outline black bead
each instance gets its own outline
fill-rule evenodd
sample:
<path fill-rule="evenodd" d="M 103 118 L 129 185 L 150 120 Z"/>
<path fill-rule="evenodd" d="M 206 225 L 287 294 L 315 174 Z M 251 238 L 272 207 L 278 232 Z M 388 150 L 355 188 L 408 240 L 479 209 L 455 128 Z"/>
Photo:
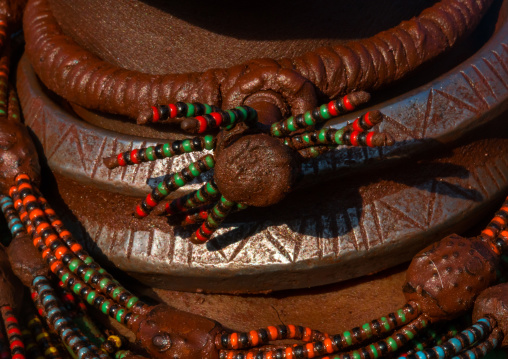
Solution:
<path fill-rule="evenodd" d="M 323 343 L 320 341 L 316 341 L 314 344 L 314 351 L 320 354 L 322 354 L 323 353 L 325 349 Z"/>
<path fill-rule="evenodd" d="M 260 343 L 267 343 L 268 341 L 268 335 L 265 329 L 260 329 L 258 332 L 259 337 L 260 339 Z M 213 214 L 213 211 L 212 212 Z"/>
<path fill-rule="evenodd" d="M 181 149 L 181 145 L 182 141 L 178 140 L 174 141 L 173 141 L 171 145 L 172 149 L 172 150 L 174 153 L 175 154 L 180 154 L 182 153 Z"/>
<path fill-rule="evenodd" d="M 126 302 L 129 298 L 129 294 L 127 292 L 123 292 L 119 297 L 119 301 L 122 303 Z"/>
<path fill-rule="evenodd" d="M 336 131 L 328 130 L 325 132 L 325 136 L 327 143 L 334 143 L 334 136 Z"/>
<path fill-rule="evenodd" d="M 306 122 L 305 124 L 305 119 L 303 114 L 299 114 L 294 118 L 294 122 L 297 128 L 303 128 L 307 127 Z"/>
<path fill-rule="evenodd" d="M 143 200 L 140 206 L 142 208 L 143 212 L 148 213 L 150 213 L 152 209 L 152 207 L 151 207 L 144 201 Z M 154 198 L 156 201 L 158 200 Z"/>
<path fill-rule="evenodd" d="M 438 356 L 435 350 L 433 349 L 435 348 L 430 348 L 426 350 L 426 352 L 427 358 L 432 359 L 438 359 Z"/>
<path fill-rule="evenodd" d="M 360 349 L 362 353 L 364 358 L 367 359 L 371 359 L 370 353 L 363 347 Z"/>
<path fill-rule="evenodd" d="M 59 247 L 61 243 L 60 242 L 56 240 L 57 241 L 53 241 L 50 245 L 50 249 L 53 251 L 55 251 L 57 247 L 58 248 Z"/>
<path fill-rule="evenodd" d="M 203 149 L 202 144 L 202 139 L 198 137 L 196 137 L 192 139 L 192 146 L 193 150 L 194 150 L 198 151 Z"/>
<path fill-rule="evenodd" d="M 343 101 L 342 99 L 339 99 L 335 101 L 335 108 L 336 108 L 338 113 L 340 114 L 344 112 L 345 111 Z"/>
<path fill-rule="evenodd" d="M 277 349 L 275 352 L 275 356 L 274 354 L 275 359 L 284 359 L 285 355 L 285 352 L 281 349 Z"/>
<path fill-rule="evenodd" d="M 194 103 L 193 104 L 195 108 L 195 111 L 196 115 L 203 115 L 205 112 L 205 106 L 201 103 L 196 102 Z"/>
<path fill-rule="evenodd" d="M 374 333 L 379 334 L 381 330 L 381 326 L 378 320 L 373 320 L 371 323 L 371 328 L 372 328 Z"/>
<path fill-rule="evenodd" d="M 248 336 L 247 333 L 240 333 L 238 337 L 238 341 L 241 347 L 247 347 L 249 344 Z"/>
<path fill-rule="evenodd" d="M 69 253 L 64 254 L 61 258 L 62 262 L 67 265 L 72 259 L 74 257 Z"/>
<path fill-rule="evenodd" d="M 202 173 L 208 171 L 209 169 L 205 161 L 204 160 L 200 160 L 197 162 L 197 166 L 200 172 Z"/>
<path fill-rule="evenodd" d="M 278 334 L 278 339 L 286 339 L 288 334 L 288 330 L 286 326 L 284 325 L 279 325 L 277 326 Z"/>
<path fill-rule="evenodd" d="M 298 345 L 298 346 L 293 347 L 293 351 L 295 358 L 296 359 L 304 359 L 305 357 L 304 353 L 305 351 L 303 346 Z"/>
<path fill-rule="evenodd" d="M 331 338 L 333 346 L 337 347 L 340 351 L 340 349 L 342 346 L 342 336 L 340 334 L 336 334 L 338 335 L 335 335 Z"/>
<path fill-rule="evenodd" d="M 162 105 L 158 106 L 158 112 L 160 119 L 161 120 L 165 120 L 169 118 L 170 112 L 169 107 L 166 105 Z"/>
<path fill-rule="evenodd" d="M 318 139 L 317 133 L 313 132 L 310 136 L 310 140 L 314 143 L 315 143 L 319 140 Z"/>
<path fill-rule="evenodd" d="M 99 306 L 104 302 L 105 298 L 104 296 L 96 296 L 96 298 L 94 300 L 94 304 L 97 308 Z"/>
<path fill-rule="evenodd" d="M 316 108 L 312 110 L 311 115 L 314 120 L 316 120 L 316 122 L 321 122 L 321 116 L 320 109 L 318 108 Z"/>
<path fill-rule="evenodd" d="M 147 160 L 145 154 L 146 156 L 146 149 L 140 149 L 137 153 L 137 157 L 139 162 L 146 162 Z"/>
<path fill-rule="evenodd" d="M 389 313 L 388 317 L 394 326 L 397 326 L 398 325 L 396 317 L 394 313 Z"/>
<path fill-rule="evenodd" d="M 115 284 L 111 283 L 112 284 L 109 284 L 106 288 L 105 292 L 109 295 L 115 288 Z"/>
<path fill-rule="evenodd" d="M 128 323 L 133 314 L 132 312 L 128 312 L 124 317 L 124 318 L 123 322 L 126 323 Z"/>
<path fill-rule="evenodd" d="M 165 157 L 163 150 L 163 144 L 159 144 L 154 147 L 154 153 L 156 158 L 161 159 Z"/>
<path fill-rule="evenodd" d="M 178 102 L 175 104 L 177 108 L 177 117 L 181 117 L 186 116 L 188 107 L 186 103 L 182 102 Z"/>
<path fill-rule="evenodd" d="M 357 341 L 361 341 L 362 335 L 362 333 L 361 328 L 357 327 L 355 327 L 351 329 L 353 336 Z"/>
<path fill-rule="evenodd" d="M 194 177 L 191 172 L 190 172 L 188 168 L 185 168 L 180 172 L 182 177 L 186 182 L 191 182 Z"/>
<path fill-rule="evenodd" d="M 130 159 L 130 152 L 127 151 L 127 152 L 122 153 L 122 157 L 123 157 L 125 163 L 129 164 L 133 164 L 132 163 Z"/>
<path fill-rule="evenodd" d="M 376 343 L 378 344 L 378 348 L 381 353 L 381 355 L 384 355 L 388 353 L 388 347 L 385 341 L 383 340 Z"/>
<path fill-rule="evenodd" d="M 366 137 L 368 133 L 366 132 L 361 132 L 357 137 L 358 143 L 361 145 L 365 146 L 366 144 Z"/>
<path fill-rule="evenodd" d="M 220 113 L 220 116 L 221 114 L 223 120 L 222 123 L 224 127 L 224 125 L 226 126 L 230 124 L 231 124 L 231 118 L 228 112 L 222 111 L 214 111 Z"/>
<path fill-rule="evenodd" d="M 399 342 L 403 345 L 407 343 L 408 341 L 407 337 L 400 333 L 399 333 L 395 335 L 395 338 L 398 339 Z"/>

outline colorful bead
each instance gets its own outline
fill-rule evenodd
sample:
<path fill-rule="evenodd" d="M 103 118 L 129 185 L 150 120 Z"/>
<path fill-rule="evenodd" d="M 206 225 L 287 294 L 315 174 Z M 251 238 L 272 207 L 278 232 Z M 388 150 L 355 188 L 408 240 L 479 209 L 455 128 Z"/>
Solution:
<path fill-rule="evenodd" d="M 205 150 L 213 150 L 215 147 L 215 139 L 210 135 L 203 137 L 198 137 L 182 140 L 177 140 L 170 143 L 161 144 L 144 148 L 137 149 L 120 153 L 116 155 L 109 157 L 103 159 L 104 163 L 109 169 L 113 169 L 119 166 L 125 166 L 163 159 L 186 153 Z"/>
<path fill-rule="evenodd" d="M 35 339 L 38 346 L 40 348 L 46 359 L 62 359 L 66 357 L 60 351 L 54 344 L 50 335 L 46 330 L 40 320 L 37 316 L 33 315 L 28 322 L 28 326 L 32 334 Z"/>
<path fill-rule="evenodd" d="M 201 133 L 221 127 L 228 129 L 232 128 L 236 124 L 240 122 L 244 122 L 251 125 L 257 121 L 257 112 L 253 109 L 247 106 L 237 106 L 239 107 L 224 111 L 220 110 L 193 118 L 188 118 L 181 122 L 181 127 L 184 131 L 192 133 Z"/>
<path fill-rule="evenodd" d="M 361 91 L 349 94 L 337 100 L 330 102 L 305 113 L 293 117 L 293 116 L 285 120 L 272 124 L 270 128 L 270 134 L 275 137 L 283 137 L 291 134 L 292 132 L 303 129 L 310 129 L 317 124 L 354 110 L 360 105 L 365 103 L 370 99 L 370 95 L 365 92 Z"/>
<path fill-rule="evenodd" d="M 161 181 L 157 187 L 152 190 L 143 201 L 143 202 L 136 207 L 135 215 L 139 218 L 146 217 L 169 193 L 186 184 L 199 175 L 209 170 L 214 167 L 215 163 L 214 157 L 211 155 L 207 155 L 196 161 L 191 164 L 179 172 L 172 175 L 165 176 L 165 178 Z"/>
<path fill-rule="evenodd" d="M 152 110 L 147 122 L 152 123 L 156 123 L 160 121 L 164 121 L 175 118 L 196 116 L 208 114 L 214 111 L 221 110 L 218 108 L 207 104 L 197 103 L 191 103 L 177 102 L 176 104 L 160 105 L 152 106 L 151 108 Z"/>
<path fill-rule="evenodd" d="M 0 307 L 0 312 L 2 317 L 8 340 L 10 344 L 10 353 L 12 359 L 25 359 L 25 347 L 20 327 L 17 319 L 12 309 L 9 305 Z"/>
<path fill-rule="evenodd" d="M 190 209 L 194 209 L 219 198 L 220 194 L 216 184 L 214 180 L 208 182 L 196 191 L 192 192 L 177 199 L 166 205 L 166 213 L 169 215 L 173 215 L 179 213 L 184 212 Z M 196 176 L 200 174 L 197 172 Z"/>
<path fill-rule="evenodd" d="M 211 236 L 215 231 L 225 218 L 236 205 L 236 203 L 228 200 L 222 195 L 218 202 L 208 213 L 206 220 L 195 233 L 193 233 L 191 237 L 191 241 L 201 244 L 209 240 Z"/>
<path fill-rule="evenodd" d="M 22 223 L 14 207 L 14 204 L 11 198 L 7 196 L 0 196 L 0 207 L 3 213 L 10 231 L 13 238 L 22 233 L 26 233 Z M 8 243 L 4 243 L 4 245 L 8 245 Z"/>

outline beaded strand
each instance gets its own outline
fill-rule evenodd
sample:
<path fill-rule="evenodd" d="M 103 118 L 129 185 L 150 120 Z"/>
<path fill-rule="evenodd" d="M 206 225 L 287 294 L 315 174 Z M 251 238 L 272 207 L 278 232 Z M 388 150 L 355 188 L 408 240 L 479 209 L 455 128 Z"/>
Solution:
<path fill-rule="evenodd" d="M 103 292 L 120 304 L 125 306 L 129 309 L 136 313 L 142 313 L 146 304 L 142 302 L 135 296 L 122 286 L 93 259 L 74 238 L 70 232 L 64 227 L 63 223 L 59 218 L 46 200 L 42 196 L 38 196 L 37 199 L 44 213 L 59 236 L 71 250 L 87 267 L 83 269 L 84 273 L 82 277 L 85 282 L 98 289 L 102 286 L 107 289 Z M 114 284 L 114 287 L 110 288 L 110 282 Z"/>
<path fill-rule="evenodd" d="M 173 215 L 179 213 L 202 206 L 210 202 L 219 198 L 220 193 L 216 184 L 213 179 L 208 182 L 197 190 L 176 199 L 171 202 L 166 204 L 165 210 L 168 215 Z"/>
<path fill-rule="evenodd" d="M 287 347 L 274 350 L 266 351 L 261 350 L 244 352 L 238 351 L 222 350 L 220 353 L 220 359 L 246 359 L 293 358 L 304 359 L 318 357 L 337 352 L 343 350 L 335 340 L 335 336 L 320 341 L 316 341 L 301 345 L 287 346 Z M 375 359 L 385 355 L 396 351 L 414 337 L 428 325 L 426 319 L 421 316 L 406 326 L 386 338 L 360 348 L 344 353 L 337 354 L 334 358 L 341 359 Z"/>
<path fill-rule="evenodd" d="M 495 349 L 498 345 L 503 339 L 503 334 L 499 328 L 495 328 L 492 333 L 487 340 L 477 344 L 471 349 L 461 353 L 458 355 L 451 358 L 454 359 L 478 359 L 482 358 L 488 354 L 491 350 Z"/>
<path fill-rule="evenodd" d="M 42 254 L 43 259 L 47 262 L 51 270 L 71 291 L 80 296 L 89 304 L 94 306 L 106 315 L 110 316 L 114 319 L 130 328 L 134 319 L 138 316 L 124 307 L 120 305 L 115 304 L 96 291 L 76 276 L 74 272 L 78 272 L 79 262 L 75 259 L 71 261 L 67 256 L 57 249 L 55 256 L 44 242 L 42 238 L 38 236 L 34 227 L 28 218 L 28 213 L 23 207 L 23 202 L 15 197 L 15 206 L 20 213 L 20 217 L 33 238 L 34 245 Z M 109 294 L 114 288 L 112 281 L 105 278 L 96 283 L 102 290 Z M 129 301 L 128 304 L 131 308 L 139 303 L 135 301 Z M 49 245 L 54 247 L 55 238 L 50 238 L 54 242 L 47 241 Z M 70 266 L 67 268 L 62 260 L 64 260 Z M 13 191 L 13 196 L 18 196 L 17 192 Z M 97 278 L 95 275 L 91 277 Z"/>
<path fill-rule="evenodd" d="M 181 122 L 181 129 L 190 133 L 203 133 L 207 131 L 221 127 L 223 128 L 230 129 L 236 124 L 242 122 L 251 125 L 257 121 L 257 112 L 249 106 L 239 106 L 229 110 L 213 112 L 209 114 L 201 116 L 187 118 Z"/>
<path fill-rule="evenodd" d="M 28 329 L 24 328 L 23 328 L 21 332 L 22 334 L 22 338 L 25 345 L 25 347 L 26 357 L 32 359 L 45 359 L 40 350 L 37 344 L 34 340 L 31 333 Z"/>
<path fill-rule="evenodd" d="M 104 271 L 100 272 L 89 265 L 95 263 L 92 257 L 75 241 L 70 233 L 64 228 L 62 223 L 58 218 L 47 202 L 40 196 L 39 200 L 34 196 L 34 192 L 27 175 L 19 175 L 16 179 L 19 185 L 17 191 L 11 191 L 11 195 L 20 197 L 19 206 L 17 209 L 21 216 L 24 207 L 31 223 L 25 223 L 28 230 L 33 232 L 32 237 L 41 237 L 41 242 L 53 252 L 57 260 L 65 264 L 72 272 L 80 277 L 85 283 L 90 284 L 95 288 L 121 304 L 125 303 L 126 308 L 141 313 L 145 304 L 121 286 L 118 282 L 114 280 Z M 44 211 L 40 208 L 45 208 L 46 212 L 55 218 L 55 227 L 49 224 Z M 81 257 L 77 256 L 75 252 L 80 254 Z"/>
<path fill-rule="evenodd" d="M 436 346 L 432 348 L 417 352 L 408 356 L 400 356 L 398 359 L 408 358 L 409 359 L 444 359 L 449 358 L 467 348 L 477 341 L 484 340 L 493 330 L 491 321 L 487 318 L 482 318 L 469 328 L 463 331 L 447 341 L 444 344 Z"/>
<path fill-rule="evenodd" d="M 55 346 L 50 335 L 46 330 L 40 319 L 36 315 L 32 315 L 34 316 L 28 321 L 28 326 L 30 330 L 38 345 L 41 349 L 45 358 L 48 359 L 65 359 L 69 356 L 65 355 L 62 355 L 61 351 Z"/>
<path fill-rule="evenodd" d="M 332 129 L 326 128 L 317 131 L 309 132 L 294 136 L 286 139 L 285 141 L 289 146 L 298 150 L 299 149 L 320 145 L 333 146 L 343 145 L 352 146 L 359 146 L 378 147 L 393 144 L 393 140 L 390 135 L 373 131 L 368 132 L 360 131 L 351 131 L 343 128 L 341 129 Z"/>
<path fill-rule="evenodd" d="M 206 220 L 191 236 L 191 241 L 195 243 L 203 243 L 209 240 L 211 236 L 216 230 L 226 217 L 237 204 L 237 203 L 228 200 L 222 195 L 220 199 L 208 213 Z M 248 206 L 242 206 L 242 207 L 238 209 L 245 209 Z"/>
<path fill-rule="evenodd" d="M 9 65 L 10 57 L 3 55 L 0 60 L 0 117 L 8 117 L 8 99 L 9 95 L 8 91 Z M 2 46 L 4 42 L 5 32 L 4 22 L 3 19 L 0 19 L 0 46 Z"/>
<path fill-rule="evenodd" d="M 190 139 L 180 140 L 176 140 L 172 142 L 123 152 L 111 157 L 104 158 L 103 161 L 106 167 L 110 169 L 113 169 L 120 166 L 125 166 L 143 163 L 160 159 L 168 158 L 185 153 L 206 150 L 213 150 L 215 147 L 215 138 L 209 134 L 203 137 L 195 137 Z"/>
<path fill-rule="evenodd" d="M 365 113 L 353 121 L 353 123 L 347 125 L 343 128 L 344 130 L 357 131 L 361 132 L 369 130 L 379 123 L 383 121 L 383 117 L 382 113 L 378 110 L 374 110 Z"/>
<path fill-rule="evenodd" d="M 144 218 L 167 196 L 172 192 L 188 183 L 198 176 L 214 167 L 215 165 L 214 155 L 206 155 L 197 161 L 192 163 L 188 166 L 180 171 L 172 175 L 167 175 L 146 197 L 142 202 L 142 203 L 136 206 L 135 214 L 137 218 Z"/>
<path fill-rule="evenodd" d="M 1 315 L 4 323 L 10 348 L 11 359 L 25 359 L 25 347 L 23 341 L 22 334 L 20 328 L 19 323 L 14 313 L 13 309 L 9 306 L 5 305 L 0 308 Z"/>
<path fill-rule="evenodd" d="M 271 326 L 248 332 L 236 332 L 228 334 L 223 334 L 219 337 L 217 337 L 216 346 L 219 349 L 243 349 L 266 345 L 271 341 L 290 339 L 300 340 L 307 342 L 327 339 L 328 335 L 316 330 L 306 327 L 291 325 L 279 325 L 277 326 Z"/>
<path fill-rule="evenodd" d="M 96 346 L 89 342 L 87 338 L 76 328 L 72 324 L 67 315 L 65 310 L 62 306 L 54 292 L 54 291 L 46 277 L 39 276 L 33 279 L 33 286 L 46 313 L 45 317 L 50 325 L 55 330 L 66 345 L 72 349 L 78 359 L 85 359 L 98 358 L 107 359 L 108 357 L 105 353 L 101 353 Z"/>
<path fill-rule="evenodd" d="M 6 338 L 5 337 L 3 333 L 3 321 L 0 321 L 0 359 L 10 359 L 10 352 L 8 346 L 5 341 Z"/>
<path fill-rule="evenodd" d="M 20 234 L 26 232 L 19 218 L 16 213 L 12 199 L 8 196 L 0 196 L 0 207 L 3 213 L 10 231 L 12 235 L 12 239 L 16 238 Z"/>
<path fill-rule="evenodd" d="M 292 132 L 303 129 L 307 130 L 312 128 L 317 124 L 354 110 L 359 106 L 369 101 L 370 97 L 368 93 L 361 91 L 357 92 L 354 92 L 338 99 L 322 105 L 304 113 L 296 116 L 292 116 L 285 120 L 277 122 L 271 125 L 270 130 L 270 135 L 274 137 L 284 137 L 291 134 Z"/>
<path fill-rule="evenodd" d="M 193 103 L 177 102 L 166 105 L 156 105 L 151 107 L 151 111 L 150 115 L 145 118 L 142 122 L 138 121 L 139 124 L 156 123 L 162 121 L 166 121 L 170 119 L 178 118 L 183 117 L 189 117 L 205 115 L 220 110 L 218 107 L 196 102 Z"/>
<path fill-rule="evenodd" d="M 197 210 L 195 211 L 197 212 L 191 214 L 187 214 L 183 221 L 182 221 L 181 225 L 185 227 L 186 226 L 193 225 L 199 223 L 200 223 L 206 220 L 208 216 L 208 212 L 212 207 L 213 209 L 212 205 L 206 205 L 195 209 Z"/>

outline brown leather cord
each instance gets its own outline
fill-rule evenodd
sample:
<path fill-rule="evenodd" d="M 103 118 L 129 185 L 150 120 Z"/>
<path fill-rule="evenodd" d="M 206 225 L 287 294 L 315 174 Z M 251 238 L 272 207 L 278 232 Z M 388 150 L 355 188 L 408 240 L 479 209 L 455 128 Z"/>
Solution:
<path fill-rule="evenodd" d="M 150 75 L 113 66 L 82 48 L 62 32 L 50 10 L 47 0 L 31 0 L 27 6 L 24 21 L 27 54 L 36 72 L 47 87 L 69 101 L 91 109 L 142 119 L 147 108 L 153 105 L 177 101 L 199 101 L 227 108 L 250 102 L 248 97 L 262 93 L 281 109 L 283 115 L 301 113 L 316 105 L 319 97 L 333 98 L 357 90 L 375 89 L 399 79 L 425 62 L 439 55 L 462 39 L 475 28 L 493 0 L 444 0 L 423 11 L 420 15 L 393 28 L 370 37 L 344 45 L 320 48 L 293 59 L 257 59 L 226 69 L 211 69 L 201 73 Z"/>

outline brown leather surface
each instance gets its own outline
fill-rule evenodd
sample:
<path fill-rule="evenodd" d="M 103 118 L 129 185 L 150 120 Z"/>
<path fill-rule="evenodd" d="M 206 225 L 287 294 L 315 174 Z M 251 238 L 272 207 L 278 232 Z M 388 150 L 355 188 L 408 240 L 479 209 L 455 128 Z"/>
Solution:
<path fill-rule="evenodd" d="M 248 101 L 250 96 L 259 92 L 269 93 L 273 98 L 272 103 L 285 103 L 282 115 L 301 113 L 316 105 L 319 98 L 331 98 L 359 89 L 375 89 L 400 78 L 420 65 L 451 47 L 473 29 L 486 11 L 492 0 L 444 0 L 425 10 L 418 16 L 395 27 L 366 39 L 330 47 L 324 47 L 295 58 L 287 58 L 279 60 L 263 59 L 252 60 L 226 69 L 211 69 L 201 73 L 150 75 L 123 69 L 108 63 L 82 48 L 62 32 L 51 12 L 47 0 L 32 0 L 26 8 L 24 26 L 27 44 L 26 51 L 38 75 L 49 88 L 70 101 L 89 108 L 135 117 L 144 109 L 154 104 L 180 100 L 187 101 L 199 101 L 230 108 Z"/>

